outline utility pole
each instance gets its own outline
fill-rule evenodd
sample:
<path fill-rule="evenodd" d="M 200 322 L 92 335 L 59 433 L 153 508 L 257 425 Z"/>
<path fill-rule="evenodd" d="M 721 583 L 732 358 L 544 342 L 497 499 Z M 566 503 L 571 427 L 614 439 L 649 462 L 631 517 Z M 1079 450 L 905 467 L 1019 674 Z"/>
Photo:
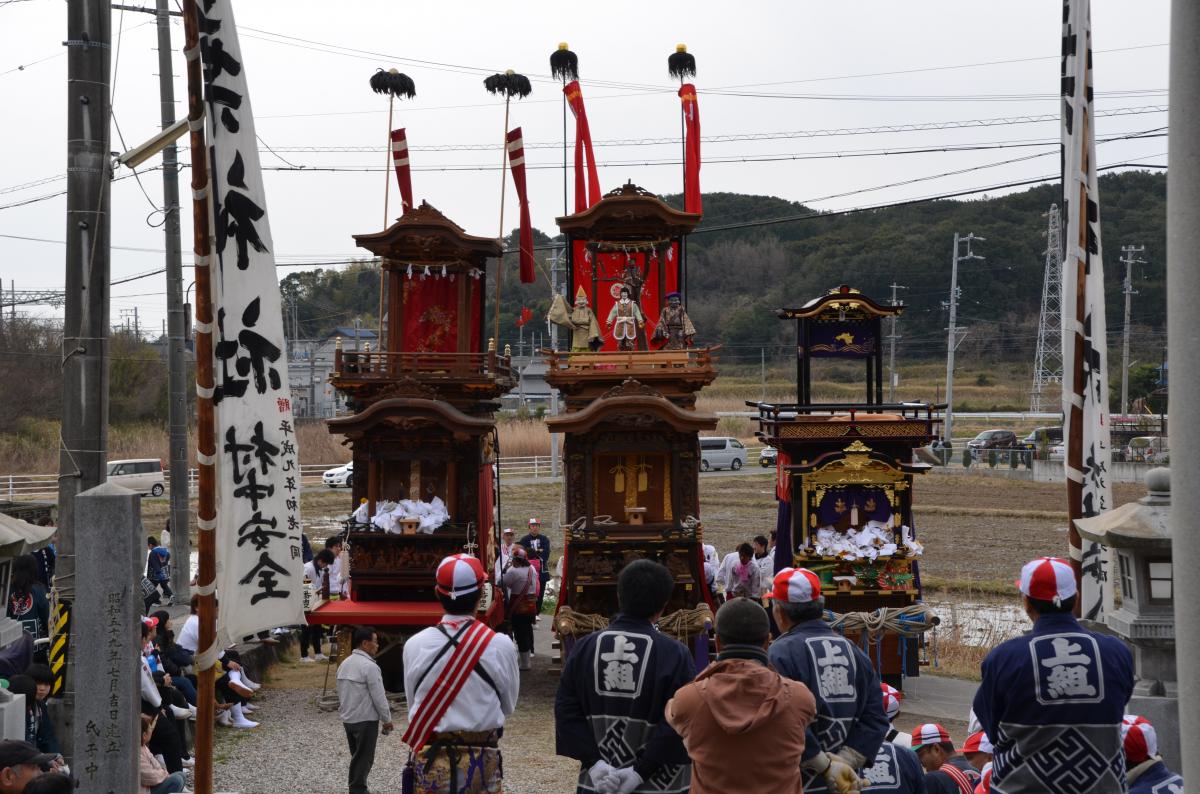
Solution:
<path fill-rule="evenodd" d="M 1132 288 L 1132 268 L 1134 264 L 1145 264 L 1145 260 L 1137 256 L 1145 251 L 1144 246 L 1122 245 L 1123 256 L 1121 260 L 1126 266 L 1123 288 L 1124 300 L 1124 314 L 1121 383 L 1121 414 L 1127 414 L 1129 408 L 1128 389 L 1130 337 L 1131 297 L 1138 292 Z"/>
<path fill-rule="evenodd" d="M 895 403 L 897 378 L 895 371 L 895 358 L 896 342 L 901 337 L 897 335 L 898 316 L 894 314 L 891 318 L 891 330 L 888 337 L 889 343 L 889 402 Z M 894 283 L 890 287 L 892 291 L 890 302 L 891 307 L 899 305 L 897 298 L 897 290 L 908 288 Z"/>
<path fill-rule="evenodd" d="M 58 503 L 59 509 L 56 586 L 60 608 L 69 609 L 75 598 L 76 579 L 112 575 L 95 569 L 90 559 L 76 560 L 76 495 L 105 482 L 108 414 L 108 368 L 110 252 L 110 142 L 111 12 L 108 0 L 73 0 L 68 4 L 67 69 L 67 193 L 63 351 L 62 357 L 63 387 Z M 69 652 L 63 686 L 63 723 L 58 731 L 68 762 L 80 769 L 73 752 L 76 653 Z M 79 630 L 96 631 L 95 626 L 83 627 L 70 620 L 71 648 L 78 648 Z"/>
<path fill-rule="evenodd" d="M 184 310 L 177 149 L 172 143 L 163 149 L 163 187 L 168 317 L 168 406 L 169 440 L 171 555 L 176 562 L 171 568 L 172 589 L 179 603 L 188 603 L 190 578 L 190 534 L 188 436 L 188 404 L 185 349 L 186 318 Z M 167 0 L 156 0 L 161 125 L 164 130 L 176 122 L 170 25 L 171 12 Z"/>
<path fill-rule="evenodd" d="M 946 409 L 943 429 L 945 442 L 953 443 L 953 384 L 956 349 L 966 335 L 966 329 L 958 329 L 956 325 L 958 302 L 961 292 L 957 285 L 958 265 L 960 261 L 985 259 L 971 252 L 971 245 L 974 240 L 985 241 L 985 238 L 975 236 L 970 232 L 965 238 L 956 233 L 954 239 L 950 295 L 949 301 L 943 304 L 949 308 L 946 379 Z M 960 255 L 961 243 L 966 243 L 966 254 Z"/>

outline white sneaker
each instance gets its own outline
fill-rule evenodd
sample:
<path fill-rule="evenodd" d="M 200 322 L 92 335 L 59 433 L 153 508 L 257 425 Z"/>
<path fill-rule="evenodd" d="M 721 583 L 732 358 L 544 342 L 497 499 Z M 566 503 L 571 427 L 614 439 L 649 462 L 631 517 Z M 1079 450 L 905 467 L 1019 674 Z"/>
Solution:
<path fill-rule="evenodd" d="M 249 679 L 245 672 L 244 667 L 240 674 L 241 674 L 242 683 L 246 686 L 255 691 L 258 691 L 262 685 Z"/>
<path fill-rule="evenodd" d="M 519 666 L 519 670 L 528 670 L 532 669 L 531 656 L 530 652 L 520 652 L 519 657 L 520 657 Z"/>
<path fill-rule="evenodd" d="M 181 760 L 182 766 L 186 768 L 193 768 L 195 764 L 194 758 L 187 758 Z"/>
<path fill-rule="evenodd" d="M 248 714 L 257 711 L 257 707 L 249 703 L 245 703 L 247 704 L 242 704 L 242 712 Z"/>
<path fill-rule="evenodd" d="M 230 715 L 230 711 L 226 709 L 219 712 L 216 718 L 216 724 L 225 727 L 232 727 L 232 720 Z"/>
<path fill-rule="evenodd" d="M 188 719 L 191 715 L 191 710 L 172 705 L 170 707 L 171 712 L 176 719 Z"/>
<path fill-rule="evenodd" d="M 322 653 L 319 652 L 313 657 L 315 661 L 320 662 L 328 661 L 328 657 Z"/>
<path fill-rule="evenodd" d="M 189 706 L 189 715 L 188 720 L 195 721 L 197 717 L 197 708 L 194 706 Z"/>

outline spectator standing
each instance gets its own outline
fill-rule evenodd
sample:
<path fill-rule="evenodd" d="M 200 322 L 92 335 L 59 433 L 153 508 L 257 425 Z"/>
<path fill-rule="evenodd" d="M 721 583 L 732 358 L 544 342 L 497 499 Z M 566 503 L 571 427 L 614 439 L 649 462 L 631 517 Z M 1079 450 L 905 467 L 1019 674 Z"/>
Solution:
<path fill-rule="evenodd" d="M 46 699 L 50 693 L 54 678 L 52 671 L 46 664 L 31 664 L 24 674 L 31 679 L 35 686 L 34 698 L 37 724 L 33 739 L 29 739 L 41 752 L 58 755 L 62 753 L 56 734 L 53 721 L 50 717 Z"/>
<path fill-rule="evenodd" d="M 515 545 L 509 565 L 503 576 L 502 584 L 506 594 L 505 611 L 511 624 L 519 655 L 519 669 L 528 670 L 532 668 L 532 658 L 534 647 L 533 625 L 536 612 L 538 585 L 537 574 L 528 559 L 528 554 L 523 546 Z"/>
<path fill-rule="evenodd" d="M 980 772 L 962 755 L 957 753 L 947 731 L 940 724 L 928 723 L 917 726 L 913 731 L 913 749 L 926 773 L 926 793 L 931 794 L 972 794 L 981 780 Z"/>
<path fill-rule="evenodd" d="M 170 553 L 168 549 L 160 545 L 157 538 L 150 536 L 147 540 L 148 556 L 147 554 L 146 577 L 156 588 L 160 589 L 166 600 L 162 606 L 169 606 L 173 604 L 173 593 L 170 587 Z"/>
<path fill-rule="evenodd" d="M 753 540 L 752 546 L 754 563 L 758 569 L 758 577 L 759 587 L 754 597 L 761 599 L 763 595 L 770 590 L 774 573 L 774 565 L 773 548 L 769 546 L 767 538 L 762 535 L 758 535 Z"/>
<path fill-rule="evenodd" d="M 724 586 L 725 599 L 740 597 L 757 599 L 761 597 L 762 588 L 759 582 L 759 567 L 754 560 L 754 550 L 751 544 L 743 542 L 738 546 L 737 550 L 727 555 L 723 560 L 716 578 L 718 585 Z"/>
<path fill-rule="evenodd" d="M 329 591 L 332 597 L 348 597 L 348 581 L 342 555 L 344 548 L 344 537 L 339 534 L 326 539 L 324 550 L 331 552 L 334 558 L 329 567 Z"/>
<path fill-rule="evenodd" d="M 328 658 L 322 652 L 324 629 L 321 624 L 305 624 L 300 630 L 300 647 L 301 657 L 299 661 L 303 663 L 325 662 Z M 323 588 L 324 577 L 328 576 L 332 580 L 334 576 L 330 572 L 336 559 L 334 552 L 328 546 L 316 554 L 311 561 L 304 564 L 304 576 L 319 589 Z M 310 647 L 315 653 L 310 657 Z"/>
<path fill-rule="evenodd" d="M 716 615 L 717 660 L 697 675 L 694 681 L 681 687 L 666 705 L 665 720 L 681 736 L 692 762 L 691 794 L 708 794 L 750 790 L 783 794 L 803 794 L 800 760 L 804 750 L 806 728 L 815 717 L 815 701 L 805 685 L 785 678 L 770 668 L 766 650 L 770 641 L 769 624 L 765 610 L 749 599 L 736 599 L 721 606 Z M 770 758 L 770 763 L 756 766 L 749 774 L 744 765 L 746 758 Z"/>
<path fill-rule="evenodd" d="M 1153 725 L 1143 717 L 1127 714 L 1122 722 L 1123 746 L 1130 794 L 1183 794 L 1184 782 L 1181 776 L 1170 770 L 1158 755 L 1157 736 Z"/>
<path fill-rule="evenodd" d="M 27 554 L 16 557 L 13 561 L 7 609 L 7 616 L 21 623 L 25 632 L 31 634 L 35 641 L 48 639 L 50 606 L 46 587 L 37 578 L 37 563 L 32 555 Z M 36 650 L 34 656 L 38 662 L 46 662 L 46 650 Z"/>
<path fill-rule="evenodd" d="M 473 780 L 470 792 L 499 792 L 502 784 L 502 764 L 498 741 L 508 715 L 515 709 L 520 687 L 517 653 L 509 637 L 495 633 L 475 617 L 487 575 L 478 559 L 471 555 L 457 554 L 443 559 L 437 569 L 435 591 L 445 613 L 438 625 L 424 629 L 408 640 L 403 649 L 404 683 L 408 709 L 408 727 L 401 740 L 415 750 L 404 773 L 404 791 L 460 793 L 459 781 Z"/>
<path fill-rule="evenodd" d="M 664 719 L 665 705 L 694 675 L 693 661 L 686 646 L 658 631 L 654 625 L 663 612 L 675 585 L 669 570 L 657 563 L 643 559 L 626 564 L 618 576 L 617 594 L 620 611 L 605 629 L 582 636 L 575 644 L 563 668 L 555 703 L 556 753 L 581 761 L 576 792 L 685 792 L 690 787 L 691 763 L 681 737 Z"/>
<path fill-rule="evenodd" d="M 539 572 L 539 586 L 537 598 L 537 614 L 541 612 L 546 584 L 549 580 L 551 545 L 550 539 L 541 533 L 540 521 L 536 518 L 530 518 L 528 524 L 528 532 L 518 541 L 528 552 L 532 564 L 536 561 Z"/>
<path fill-rule="evenodd" d="M 37 564 L 37 578 L 47 590 L 51 588 L 56 567 L 57 552 L 56 552 L 57 532 L 50 539 L 46 546 L 33 552 L 32 553 Z M 39 522 L 39 526 L 53 526 L 50 518 L 44 518 Z"/>
<path fill-rule="evenodd" d="M 493 582 L 497 585 L 501 585 L 503 576 L 508 566 L 514 547 L 518 545 L 514 540 L 515 536 L 514 530 L 510 527 L 505 527 L 502 533 L 502 541 L 497 551 L 497 557 L 495 562 Z"/>
<path fill-rule="evenodd" d="M 840 794 L 860 790 L 863 783 L 858 774 L 869 761 L 875 759 L 889 726 L 882 707 L 880 680 L 869 659 L 858 646 L 831 630 L 823 619 L 824 605 L 819 576 L 807 569 L 784 568 L 774 577 L 772 591 L 766 596 L 771 599 L 774 618 L 782 633 L 769 650 L 770 661 L 781 674 L 806 684 L 816 699 L 817 717 L 807 736 L 804 764 L 806 793 L 831 790 Z"/>
<path fill-rule="evenodd" d="M 30 781 L 41 776 L 55 760 L 54 756 L 39 752 L 35 746 L 25 741 L 13 740 L 0 740 L 0 794 L 21 794 Z"/>
<path fill-rule="evenodd" d="M 374 655 L 378 650 L 378 636 L 371 628 L 357 628 L 353 635 L 353 651 L 337 669 L 337 689 L 339 700 L 339 716 L 343 723 L 351 755 L 348 777 L 350 794 L 368 794 L 367 780 L 373 764 L 381 722 L 383 735 L 388 735 L 394 727 L 378 664 L 374 661 Z"/>
<path fill-rule="evenodd" d="M 1044 556 L 1023 566 L 1019 582 L 1024 610 L 1034 625 L 1030 633 L 1006 641 L 988 653 L 981 666 L 982 680 L 974 699 L 974 711 L 995 749 L 992 778 L 994 789 L 1015 794 L 1068 787 L 1082 791 L 1124 791 L 1121 723 L 1133 684 L 1132 656 L 1121 640 L 1085 630 L 1072 615 L 1076 600 L 1076 579 L 1069 561 Z M 1095 763 L 1081 764 L 1062 752 L 1063 746 L 1083 747 Z"/>

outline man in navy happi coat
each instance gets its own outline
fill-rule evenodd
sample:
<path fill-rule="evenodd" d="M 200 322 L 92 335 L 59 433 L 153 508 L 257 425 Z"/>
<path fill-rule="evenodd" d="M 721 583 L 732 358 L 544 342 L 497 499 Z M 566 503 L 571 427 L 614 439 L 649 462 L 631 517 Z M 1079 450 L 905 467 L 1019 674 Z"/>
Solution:
<path fill-rule="evenodd" d="M 1184 794 L 1183 778 L 1168 768 L 1159 755 L 1156 731 L 1151 723 L 1143 717 L 1136 715 L 1125 715 L 1122 726 L 1123 746 L 1130 794 Z"/>
<path fill-rule="evenodd" d="M 974 700 L 974 711 L 994 746 L 992 790 L 1002 794 L 1025 792 L 1125 792 L 1126 774 L 1120 726 L 1133 684 L 1132 656 L 1118 639 L 1085 630 L 1072 615 L 1077 593 L 1074 571 L 1065 559 L 1043 557 L 1024 565 L 1019 583 L 1026 613 L 1035 624 L 1031 633 L 1008 640 L 989 653 L 982 665 L 982 681 Z"/>
<path fill-rule="evenodd" d="M 824 605 L 819 577 L 807 569 L 786 568 L 775 575 L 772 590 L 765 596 L 772 601 L 775 621 L 783 633 L 769 648 L 769 660 L 780 674 L 806 684 L 816 699 L 817 718 L 808 729 L 802 766 L 806 769 L 804 787 L 805 793 L 831 791 L 843 794 L 861 789 L 865 782 L 859 777 L 864 767 L 875 762 L 879 749 L 890 726 L 883 709 L 880 680 L 868 657 L 853 643 L 830 629 L 823 619 Z"/>
<path fill-rule="evenodd" d="M 685 645 L 657 631 L 652 624 L 661 616 L 675 584 L 667 568 L 648 560 L 635 560 L 621 570 L 617 586 L 620 611 L 606 629 L 586 635 L 576 642 L 563 668 L 555 703 L 556 753 L 582 762 L 576 792 L 681 794 L 690 788 L 690 760 L 681 738 L 664 719 L 665 706 L 679 688 L 694 678 L 693 661 Z"/>

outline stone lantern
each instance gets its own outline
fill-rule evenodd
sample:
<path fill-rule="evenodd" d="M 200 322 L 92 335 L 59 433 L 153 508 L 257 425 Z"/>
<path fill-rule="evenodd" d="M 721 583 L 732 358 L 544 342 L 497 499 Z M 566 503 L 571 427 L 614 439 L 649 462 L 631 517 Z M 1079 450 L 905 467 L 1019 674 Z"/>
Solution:
<path fill-rule="evenodd" d="M 1166 740 L 1163 752 L 1169 763 L 1178 760 L 1178 696 L 1175 651 L 1174 590 L 1170 529 L 1168 523 L 1170 508 L 1170 473 L 1168 468 L 1155 468 L 1146 474 L 1147 494 L 1140 499 L 1093 517 L 1076 521 L 1081 537 L 1108 547 L 1111 558 L 1108 574 L 1112 578 L 1111 601 L 1105 604 L 1105 622 L 1108 629 L 1133 647 L 1136 682 L 1127 712 L 1144 716 L 1155 724 L 1159 737 Z"/>

